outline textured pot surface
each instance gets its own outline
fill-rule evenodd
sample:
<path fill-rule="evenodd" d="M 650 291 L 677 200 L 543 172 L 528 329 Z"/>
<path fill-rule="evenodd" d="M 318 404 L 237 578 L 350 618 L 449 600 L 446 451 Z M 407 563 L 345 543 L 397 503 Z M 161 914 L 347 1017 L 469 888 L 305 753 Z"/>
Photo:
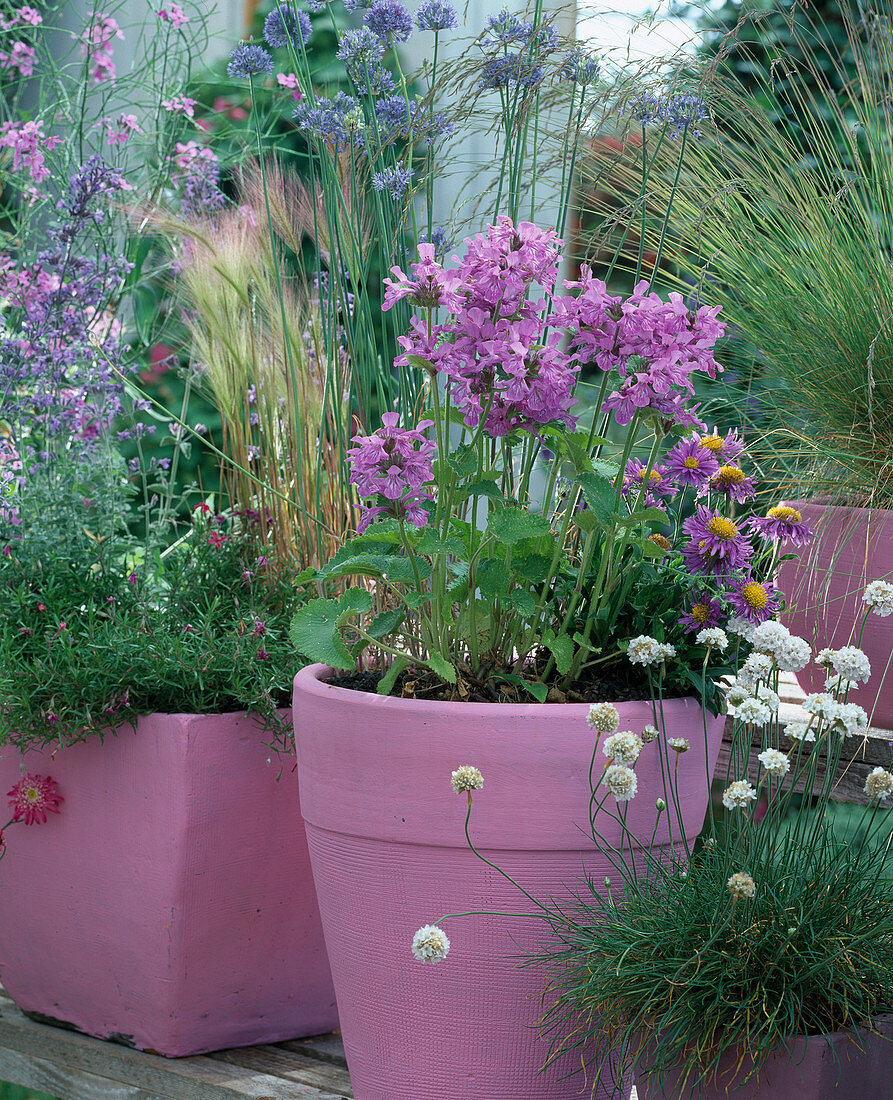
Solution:
<path fill-rule="evenodd" d="M 823 1036 L 798 1036 L 790 1041 L 786 1050 L 772 1056 L 752 1082 L 741 1084 L 749 1068 L 745 1058 L 743 1070 L 735 1075 L 738 1053 L 726 1055 L 720 1065 L 719 1082 L 706 1082 L 699 1088 L 680 1088 L 676 1075 L 668 1074 L 663 1088 L 651 1077 L 637 1072 L 636 1083 L 639 1100 L 743 1100 L 851 1100 L 890 1097 L 893 1070 L 893 1015 L 883 1015 L 875 1021 L 876 1034 L 866 1029 Z"/>
<path fill-rule="evenodd" d="M 44 825 L 10 827 L 6 856 L 0 864 L 0 981 L 21 1008 L 63 1022 L 102 1038 L 114 1037 L 141 1048 L 172 1056 L 327 1032 L 338 1022 L 304 833 L 300 826 L 297 778 L 293 765 L 264 746 L 264 732 L 245 714 L 207 716 L 155 714 L 100 741 L 97 737 L 54 753 L 31 752 L 23 759 L 26 771 L 53 775 L 66 802 Z M 0 795 L 4 795 L 20 775 L 22 756 L 8 747 L 0 759 Z"/>
<path fill-rule="evenodd" d="M 848 644 L 859 644 L 871 660 L 872 678 L 858 689 L 849 692 L 848 699 L 864 707 L 871 714 L 874 727 L 893 728 L 893 665 L 878 692 L 893 646 L 893 619 L 870 615 L 860 643 L 857 637 L 867 608 L 861 598 L 867 582 L 879 579 L 893 580 L 893 511 L 830 506 L 806 501 L 793 502 L 817 536 L 815 542 L 801 552 L 801 560 L 783 563 L 778 582 L 789 605 L 782 619 L 793 632 L 806 638 L 817 650 L 826 647 L 838 648 Z M 825 671 L 812 663 L 796 677 L 806 692 L 825 690 Z"/>
<path fill-rule="evenodd" d="M 588 840 L 588 770 L 594 735 L 587 725 L 588 705 L 493 705 L 394 699 L 329 686 L 325 666 L 312 666 L 296 676 L 294 704 L 302 806 L 338 1000 L 345 1049 L 357 1100 L 567 1100 L 590 1095 L 592 1081 L 570 1073 L 580 1062 L 561 1060 L 540 1074 L 549 1049 L 536 1030 L 543 1011 L 544 971 L 519 967 L 527 953 L 546 943 L 543 923 L 529 916 L 535 905 L 469 851 L 464 834 L 466 799 L 452 790 L 449 773 L 464 763 L 480 768 L 485 787 L 475 793 L 470 832 L 476 846 L 538 898 L 568 899 L 581 888 L 584 866 L 598 882 L 613 871 Z M 689 737 L 693 749 L 679 760 L 679 782 L 688 832 L 697 834 L 706 812 L 704 734 L 700 707 L 690 698 L 667 703 L 668 734 Z M 640 794 L 628 805 L 631 828 L 648 839 L 662 786 L 656 752 L 650 745 L 636 766 Z M 445 923 L 452 947 L 447 958 L 434 966 L 417 963 L 410 950 L 415 930 L 448 914 L 487 909 L 503 914 L 460 917 Z M 650 703 L 621 703 L 621 729 L 641 730 L 652 718 Z M 722 735 L 723 719 L 707 718 L 712 769 Z"/>

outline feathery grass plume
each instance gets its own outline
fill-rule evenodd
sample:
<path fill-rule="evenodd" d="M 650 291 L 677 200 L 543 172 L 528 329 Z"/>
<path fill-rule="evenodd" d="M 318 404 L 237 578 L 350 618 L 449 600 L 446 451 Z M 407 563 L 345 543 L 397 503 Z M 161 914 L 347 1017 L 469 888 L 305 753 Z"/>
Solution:
<path fill-rule="evenodd" d="M 325 287 L 314 289 L 297 276 L 275 275 L 288 270 L 284 249 L 300 242 L 300 228 L 294 226 L 295 197 L 283 187 L 280 174 L 268 172 L 267 188 L 275 237 L 271 237 L 265 210 L 255 210 L 249 201 L 224 209 L 203 222 L 159 213 L 155 221 L 172 244 L 182 238 L 175 289 L 184 308 L 199 385 L 208 391 L 222 415 L 224 472 L 233 508 L 257 522 L 260 537 L 274 547 L 280 559 L 315 564 L 334 553 L 350 528 L 354 494 L 347 481 L 344 454 L 348 444 L 350 365 L 345 349 L 326 355 L 322 333 Z M 252 179 L 257 166 L 249 167 L 245 178 Z M 241 199 L 253 197 L 249 186 Z"/>

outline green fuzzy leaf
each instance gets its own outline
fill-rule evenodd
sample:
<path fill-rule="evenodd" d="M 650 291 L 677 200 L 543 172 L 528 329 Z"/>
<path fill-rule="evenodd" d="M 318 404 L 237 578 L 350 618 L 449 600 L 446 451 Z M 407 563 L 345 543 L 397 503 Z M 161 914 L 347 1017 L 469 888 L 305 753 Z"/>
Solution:
<path fill-rule="evenodd" d="M 428 666 L 435 674 L 448 683 L 455 684 L 457 679 L 456 669 L 452 664 L 439 654 L 430 654 L 426 662 Z"/>
<path fill-rule="evenodd" d="M 551 527 L 548 518 L 542 514 L 532 513 L 518 506 L 511 505 L 490 513 L 486 528 L 497 540 L 505 545 L 511 546 L 524 539 L 541 537 L 551 534 Z"/>
<path fill-rule="evenodd" d="M 643 554 L 647 558 L 662 558 L 666 555 L 667 551 L 653 542 L 646 538 L 638 544 Z"/>
<path fill-rule="evenodd" d="M 328 599 L 311 600 L 297 611 L 292 620 L 289 635 L 298 652 L 313 660 L 341 669 L 353 669 L 354 660 L 340 633 L 339 620 L 343 610 L 340 600 Z"/>
<path fill-rule="evenodd" d="M 415 584 L 415 573 L 409 559 L 400 555 L 378 554 L 364 554 L 340 562 L 335 569 L 329 572 L 328 576 L 346 576 L 359 575 L 377 577 L 385 577 L 391 581 L 406 584 Z M 422 580 L 428 578 L 431 573 L 431 566 L 423 559 L 417 559 L 416 568 Z"/>
<path fill-rule="evenodd" d="M 476 470 L 478 462 L 478 455 L 476 450 L 468 444 L 460 444 L 453 452 L 448 455 L 447 461 L 452 470 L 460 477 L 466 477 L 472 474 Z"/>
<path fill-rule="evenodd" d="M 490 600 L 501 599 L 507 596 L 509 591 L 509 577 L 504 561 L 492 558 L 483 560 L 480 564 L 476 574 L 476 579 L 481 596 L 485 599 Z"/>
<path fill-rule="evenodd" d="M 621 468 L 616 463 L 606 460 L 599 459 L 592 461 L 592 470 L 598 476 L 609 479 L 613 484 Z"/>
<path fill-rule="evenodd" d="M 598 522 L 592 512 L 588 510 L 577 513 L 573 518 L 574 524 L 580 528 L 584 533 L 588 534 L 598 526 Z"/>
<path fill-rule="evenodd" d="M 607 478 L 594 473 L 584 473 L 579 475 L 577 480 L 582 489 L 585 501 L 598 523 L 605 526 L 610 523 L 613 515 L 615 498 L 615 490 L 613 482 Z"/>
<path fill-rule="evenodd" d="M 551 557 L 541 554 L 527 554 L 513 559 L 512 568 L 514 573 L 532 585 L 542 585 L 548 577 L 551 564 Z"/>
<path fill-rule="evenodd" d="M 530 617 L 536 612 L 536 602 L 531 593 L 524 589 L 520 588 L 515 588 L 510 593 L 508 597 L 508 603 L 521 615 L 525 617 Z"/>
<path fill-rule="evenodd" d="M 410 663 L 409 657 L 395 657 L 391 666 L 388 670 L 382 677 L 379 682 L 376 689 L 377 693 L 381 695 L 389 695 L 400 674 Z"/>
<path fill-rule="evenodd" d="M 381 639 L 394 632 L 399 626 L 402 621 L 404 614 L 401 609 L 392 610 L 381 612 L 372 622 L 367 629 L 367 633 L 377 639 Z"/>
<path fill-rule="evenodd" d="M 420 356 L 413 354 L 407 354 L 406 359 L 409 364 L 430 373 L 434 371 L 434 364 L 430 361 Z"/>
<path fill-rule="evenodd" d="M 466 499 L 469 497 L 476 497 L 483 496 L 500 501 L 505 499 L 504 494 L 492 480 L 480 480 L 468 484 L 460 488 L 456 494 L 456 499 Z"/>
<path fill-rule="evenodd" d="M 550 651 L 555 659 L 556 667 L 559 674 L 564 675 L 569 671 L 573 660 L 574 652 L 573 641 L 565 634 L 556 636 L 551 629 L 543 638 L 543 643 Z"/>
<path fill-rule="evenodd" d="M 448 554 L 459 557 L 465 556 L 466 547 L 462 539 L 458 536 L 448 536 L 444 539 L 440 538 L 433 529 L 426 527 L 423 531 L 416 548 L 419 553 L 426 556 L 436 556 L 442 554 Z"/>

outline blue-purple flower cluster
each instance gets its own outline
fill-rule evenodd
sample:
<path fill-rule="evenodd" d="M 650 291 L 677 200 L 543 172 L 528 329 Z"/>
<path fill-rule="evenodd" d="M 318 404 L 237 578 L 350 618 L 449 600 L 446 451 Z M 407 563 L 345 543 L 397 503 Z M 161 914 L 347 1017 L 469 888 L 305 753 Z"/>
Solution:
<path fill-rule="evenodd" d="M 662 97 L 658 97 L 650 93 L 641 93 L 630 102 L 630 116 L 644 127 L 655 125 L 666 126 L 670 138 L 674 139 L 686 133 L 695 138 L 701 137 L 701 130 L 695 127 L 697 123 L 709 117 L 709 113 L 704 98 L 692 93 L 683 93 Z"/>

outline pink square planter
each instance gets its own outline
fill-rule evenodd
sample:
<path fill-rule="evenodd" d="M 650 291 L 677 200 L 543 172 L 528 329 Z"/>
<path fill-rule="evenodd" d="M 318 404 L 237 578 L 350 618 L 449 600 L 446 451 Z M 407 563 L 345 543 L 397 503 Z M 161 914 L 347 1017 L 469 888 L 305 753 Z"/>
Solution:
<path fill-rule="evenodd" d="M 44 825 L 10 827 L 6 855 L 0 863 L 0 981 L 21 1008 L 102 1038 L 113 1038 L 142 1049 L 175 1056 L 328 1032 L 337 1024 L 335 1002 L 299 807 L 297 775 L 291 760 L 271 753 L 256 722 L 242 713 L 218 715 L 150 715 L 101 743 L 98 737 L 54 753 L 30 752 L 23 761 L 27 771 L 53 775 L 66 802 Z M 23 760 L 15 749 L 0 749 L 0 797 L 17 781 Z"/>

